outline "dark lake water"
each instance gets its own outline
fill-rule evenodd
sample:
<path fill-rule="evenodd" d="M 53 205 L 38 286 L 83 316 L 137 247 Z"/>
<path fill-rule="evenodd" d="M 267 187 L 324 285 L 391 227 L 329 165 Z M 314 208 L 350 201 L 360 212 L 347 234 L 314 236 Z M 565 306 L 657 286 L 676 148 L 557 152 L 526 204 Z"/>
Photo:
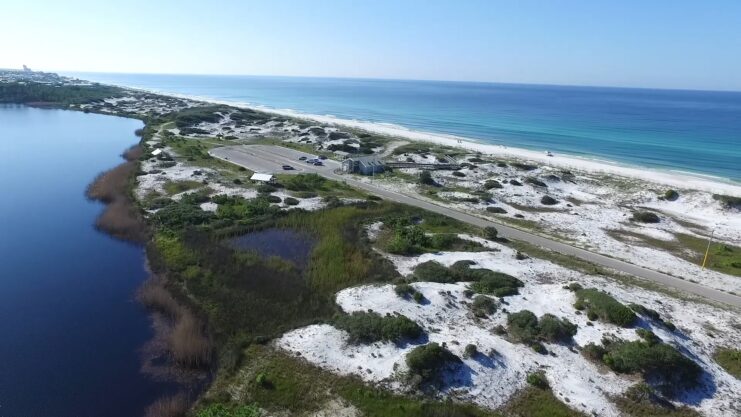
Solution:
<path fill-rule="evenodd" d="M 135 289 L 146 277 L 141 248 L 114 240 L 94 229 L 93 224 L 103 205 L 85 200 L 84 191 L 96 174 L 121 162 L 120 153 L 138 140 L 133 131 L 142 125 L 134 120 L 75 112 L 0 105 L 0 295 L 0 417 L 137 417 L 162 391 L 163 387 L 140 373 L 139 348 L 152 334 L 145 310 L 132 299 Z"/>
<path fill-rule="evenodd" d="M 270 257 L 275 256 L 292 262 L 300 267 L 304 267 L 308 262 L 309 257 L 314 244 L 314 239 L 305 234 L 285 229 L 272 228 L 250 233 L 231 239 L 230 244 L 235 248 L 254 251 L 265 257 Z"/>

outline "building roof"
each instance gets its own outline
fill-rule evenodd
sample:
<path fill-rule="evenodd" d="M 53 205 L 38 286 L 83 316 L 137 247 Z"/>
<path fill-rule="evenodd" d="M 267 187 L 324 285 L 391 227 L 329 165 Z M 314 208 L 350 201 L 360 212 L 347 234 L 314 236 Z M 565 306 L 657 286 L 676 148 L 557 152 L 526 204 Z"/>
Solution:
<path fill-rule="evenodd" d="M 158 154 L 162 153 L 162 150 L 163 149 L 159 148 L 151 152 L 152 155 L 155 156 L 160 155 Z"/>
<path fill-rule="evenodd" d="M 254 173 L 251 177 L 250 179 L 254 181 L 260 181 L 267 182 L 272 180 L 273 176 L 274 175 L 268 174 L 258 173 Z"/>

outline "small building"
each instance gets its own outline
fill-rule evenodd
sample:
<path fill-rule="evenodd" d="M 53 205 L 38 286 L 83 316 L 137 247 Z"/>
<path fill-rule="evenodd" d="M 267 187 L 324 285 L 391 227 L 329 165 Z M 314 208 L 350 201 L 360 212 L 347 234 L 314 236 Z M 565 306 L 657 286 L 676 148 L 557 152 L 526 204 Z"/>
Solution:
<path fill-rule="evenodd" d="M 151 152 L 152 157 L 153 156 L 157 156 L 161 154 L 163 152 L 161 148 L 158 148 Z"/>
<path fill-rule="evenodd" d="M 364 175 L 370 175 L 384 172 L 385 168 L 385 164 L 381 159 L 374 155 L 370 155 L 370 156 L 354 157 L 347 158 L 342 161 L 342 171 L 346 173 L 356 173 Z"/>
<path fill-rule="evenodd" d="M 250 180 L 257 182 L 267 183 L 271 183 L 274 181 L 274 177 L 272 174 L 254 173 L 250 178 Z"/>

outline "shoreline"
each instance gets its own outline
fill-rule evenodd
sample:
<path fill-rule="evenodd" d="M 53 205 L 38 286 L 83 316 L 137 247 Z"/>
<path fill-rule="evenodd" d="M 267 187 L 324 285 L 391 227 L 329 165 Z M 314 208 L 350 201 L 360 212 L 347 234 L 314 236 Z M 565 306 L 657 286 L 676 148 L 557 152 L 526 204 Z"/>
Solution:
<path fill-rule="evenodd" d="M 570 154 L 553 153 L 553 156 L 546 156 L 546 149 L 539 151 L 507 145 L 483 143 L 474 138 L 410 129 L 396 124 L 339 118 L 332 115 L 322 115 L 306 113 L 291 109 L 280 109 L 238 101 L 225 100 L 193 95 L 174 93 L 153 89 L 148 89 L 119 85 L 115 85 L 126 89 L 215 104 L 225 105 L 298 119 L 361 130 L 371 133 L 418 142 L 425 142 L 478 152 L 495 157 L 513 158 L 536 162 L 558 168 L 621 176 L 679 188 L 696 190 L 741 197 L 741 182 L 728 178 L 676 169 L 663 169 L 626 163 L 602 158 L 598 156 L 586 157 Z"/>

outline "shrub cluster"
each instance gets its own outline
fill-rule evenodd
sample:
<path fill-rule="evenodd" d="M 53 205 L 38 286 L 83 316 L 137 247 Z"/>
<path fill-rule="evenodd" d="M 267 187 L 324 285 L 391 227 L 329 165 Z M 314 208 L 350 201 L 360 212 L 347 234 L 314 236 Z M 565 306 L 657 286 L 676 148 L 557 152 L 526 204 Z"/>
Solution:
<path fill-rule="evenodd" d="M 397 343 L 406 339 L 415 339 L 419 337 L 423 334 L 422 328 L 416 323 L 405 316 L 401 315 L 390 315 L 382 316 L 376 313 L 370 312 L 355 312 L 348 315 L 340 315 L 335 317 L 333 321 L 334 326 L 349 333 L 351 343 L 371 343 L 379 341 L 388 341 Z"/>
<path fill-rule="evenodd" d="M 471 310 L 476 317 L 484 317 L 490 315 L 496 311 L 496 302 L 488 296 L 479 294 L 475 296 L 471 305 Z"/>
<path fill-rule="evenodd" d="M 620 373 L 640 373 L 646 381 L 657 385 L 666 393 L 671 393 L 680 388 L 690 388 L 696 386 L 703 370 L 694 361 L 686 357 L 672 346 L 664 343 L 650 331 L 644 330 L 638 334 L 644 340 L 630 341 L 603 339 L 604 349 L 602 361 L 614 371 Z"/>
<path fill-rule="evenodd" d="M 645 211 L 638 211 L 633 213 L 632 220 L 635 221 L 645 223 L 660 223 L 660 218 L 656 213 Z"/>
<path fill-rule="evenodd" d="M 634 324 L 637 318 L 633 311 L 616 300 L 608 294 L 602 291 L 592 288 L 587 289 L 581 289 L 576 291 L 576 299 L 575 307 L 578 311 L 586 309 L 588 317 L 592 320 L 598 318 L 601 320 L 624 327 L 629 327 Z"/>
<path fill-rule="evenodd" d="M 406 361 L 411 373 L 420 376 L 423 382 L 430 382 L 434 380 L 442 369 L 449 365 L 460 363 L 460 359 L 447 349 L 434 342 L 428 344 L 416 347 L 407 354 Z"/>
<path fill-rule="evenodd" d="M 422 294 L 409 284 L 405 283 L 395 285 L 395 293 L 400 297 L 406 299 L 412 299 L 420 304 L 424 300 L 424 296 Z"/>
<path fill-rule="evenodd" d="M 486 190 L 493 189 L 501 189 L 502 187 L 501 183 L 499 181 L 495 180 L 486 180 L 484 184 L 484 188 L 488 189 Z"/>
<path fill-rule="evenodd" d="M 465 280 L 475 281 L 470 288 L 477 293 L 486 294 L 492 294 L 501 297 L 518 294 L 518 288 L 524 285 L 519 279 L 501 272 L 497 272 L 486 269 L 469 269 L 468 277 L 472 278 Z"/>
<path fill-rule="evenodd" d="M 317 191 L 323 189 L 327 180 L 317 174 L 300 174 L 291 176 L 282 182 L 283 182 L 286 189 L 294 191 Z"/>
<path fill-rule="evenodd" d="M 523 310 L 519 312 L 509 314 L 507 319 L 508 331 L 509 335 L 516 341 L 528 344 L 533 344 L 542 341 L 557 343 L 569 342 L 577 331 L 577 326 L 566 319 L 560 319 L 551 314 L 545 314 L 539 319 L 530 310 Z"/>
<path fill-rule="evenodd" d="M 527 375 L 526 380 L 527 383 L 538 388 L 545 389 L 549 389 L 549 384 L 544 372 L 542 371 L 537 371 Z"/>
<path fill-rule="evenodd" d="M 546 205 L 554 205 L 558 203 L 558 200 L 546 195 L 541 198 L 541 204 Z"/>

